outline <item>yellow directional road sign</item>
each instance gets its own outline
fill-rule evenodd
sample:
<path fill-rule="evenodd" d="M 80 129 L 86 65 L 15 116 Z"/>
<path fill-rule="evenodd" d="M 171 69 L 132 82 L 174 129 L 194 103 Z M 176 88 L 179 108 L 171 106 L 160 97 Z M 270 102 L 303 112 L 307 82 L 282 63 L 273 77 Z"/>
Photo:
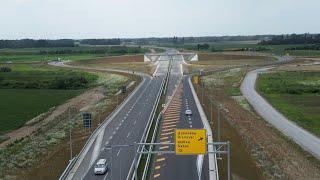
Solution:
<path fill-rule="evenodd" d="M 206 130 L 204 129 L 176 129 L 175 134 L 175 151 L 177 155 L 188 155 L 201 154 L 205 154 L 206 152 Z"/>

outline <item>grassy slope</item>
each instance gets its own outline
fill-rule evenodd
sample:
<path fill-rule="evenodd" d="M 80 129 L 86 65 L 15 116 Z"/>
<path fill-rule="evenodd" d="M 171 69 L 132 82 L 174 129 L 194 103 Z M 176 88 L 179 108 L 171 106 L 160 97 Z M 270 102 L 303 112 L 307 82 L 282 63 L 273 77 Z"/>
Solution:
<path fill-rule="evenodd" d="M 268 74 L 264 74 L 259 77 L 257 84 L 257 89 L 261 92 L 263 96 L 267 98 L 270 103 L 277 109 L 290 119 L 302 127 L 308 130 L 318 136 L 320 136 L 320 95 L 316 93 L 303 93 L 295 94 L 285 93 L 286 90 L 292 91 L 291 89 L 295 87 L 303 92 L 303 89 L 310 89 L 310 85 L 315 89 L 319 89 L 320 75 L 320 71 L 315 75 L 312 73 L 290 72 L 282 72 L 281 74 L 277 73 Z M 304 84 L 300 82 L 306 82 Z"/>
<path fill-rule="evenodd" d="M 39 89 L 0 89 L 0 99 L 1 97 L 0 106 L 0 114 L 2 114 L 0 120 L 0 133 L 16 129 L 22 126 L 27 121 L 41 113 L 45 112 L 51 107 L 58 105 L 75 96 L 80 94 L 84 90 L 61 90 Z"/>

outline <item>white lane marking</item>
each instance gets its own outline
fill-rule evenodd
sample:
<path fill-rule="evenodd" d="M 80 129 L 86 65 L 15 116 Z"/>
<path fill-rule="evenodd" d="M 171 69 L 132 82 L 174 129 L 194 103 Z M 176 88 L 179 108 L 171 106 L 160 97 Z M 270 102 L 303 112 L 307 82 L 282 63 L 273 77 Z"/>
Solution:
<path fill-rule="evenodd" d="M 90 165 L 91 166 L 96 160 L 98 158 L 99 152 L 100 151 L 103 139 L 103 138 L 105 131 L 106 128 L 105 127 L 102 131 L 102 132 L 99 133 L 97 138 L 96 139 L 96 140 L 93 151 L 91 156 Z"/>
<path fill-rule="evenodd" d="M 109 143 L 109 141 L 106 141 L 105 145 L 108 145 Z"/>
<path fill-rule="evenodd" d="M 190 122 L 191 120 L 190 116 L 189 118 L 188 118 Z"/>
<path fill-rule="evenodd" d="M 190 125 L 190 128 L 192 128 L 192 125 Z"/>
<path fill-rule="evenodd" d="M 130 136 L 131 132 L 129 132 L 127 136 L 127 138 Z"/>
<path fill-rule="evenodd" d="M 119 155 L 121 150 L 120 148 L 117 154 L 118 157 Z"/>
<path fill-rule="evenodd" d="M 192 124 L 192 121 L 189 121 L 189 124 Z"/>
<path fill-rule="evenodd" d="M 119 127 L 120 126 L 116 127 L 116 130 L 120 129 L 119 128 Z"/>
<path fill-rule="evenodd" d="M 112 134 L 115 135 L 116 134 L 116 130 L 115 132 L 114 130 Z"/>
<path fill-rule="evenodd" d="M 110 140 L 114 137 L 112 136 L 110 136 L 109 139 Z"/>
<path fill-rule="evenodd" d="M 136 119 L 134 122 L 134 126 L 136 123 Z"/>
<path fill-rule="evenodd" d="M 123 118 L 126 119 L 128 117 L 126 116 Z"/>

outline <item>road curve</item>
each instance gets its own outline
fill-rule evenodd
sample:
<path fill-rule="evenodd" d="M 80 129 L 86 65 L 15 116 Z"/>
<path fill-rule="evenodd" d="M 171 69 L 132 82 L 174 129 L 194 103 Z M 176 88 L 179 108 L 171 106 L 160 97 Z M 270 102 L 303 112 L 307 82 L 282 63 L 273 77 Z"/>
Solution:
<path fill-rule="evenodd" d="M 258 114 L 284 134 L 290 138 L 294 141 L 304 149 L 313 155 L 318 159 L 320 159 L 320 138 L 317 137 L 289 120 L 283 115 L 274 108 L 260 95 L 258 93 L 255 89 L 255 85 L 257 77 L 260 72 L 266 71 L 271 68 L 264 68 L 251 71 L 246 75 L 241 85 L 241 91 L 244 96 L 253 107 Z"/>

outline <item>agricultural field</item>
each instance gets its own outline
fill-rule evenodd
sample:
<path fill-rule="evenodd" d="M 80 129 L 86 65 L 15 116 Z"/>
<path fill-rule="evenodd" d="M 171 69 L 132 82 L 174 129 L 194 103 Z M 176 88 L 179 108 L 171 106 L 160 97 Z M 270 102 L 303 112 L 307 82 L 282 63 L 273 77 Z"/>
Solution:
<path fill-rule="evenodd" d="M 73 61 L 67 64 L 78 66 L 92 67 L 101 68 L 106 68 L 113 69 L 126 70 L 143 72 L 151 75 L 155 67 L 151 64 L 147 62 L 144 62 L 144 58 L 143 55 L 132 55 L 130 56 L 109 57 L 103 58 L 91 59 L 79 61 Z"/>
<path fill-rule="evenodd" d="M 24 65 L 23 64 L 15 65 L 4 66 L 11 69 L 11 72 L 0 72 L 0 95 L 1 99 L 0 104 L 0 111 L 3 115 L 0 122 L 0 134 L 16 129 L 24 125 L 26 121 L 39 114 L 47 111 L 51 107 L 58 105 L 73 97 L 78 95 L 88 88 L 95 86 L 95 82 L 99 79 L 97 75 L 84 72 L 56 69 L 47 66 L 42 64 Z"/>
<path fill-rule="evenodd" d="M 210 52 L 231 51 L 240 51 L 238 52 L 245 51 L 253 51 L 257 52 L 273 54 L 278 55 L 284 55 L 288 54 L 294 56 L 320 57 L 320 50 L 293 50 L 293 49 L 301 47 L 306 46 L 305 44 L 291 45 L 260 45 L 259 46 L 258 41 L 221 41 L 217 42 L 211 42 L 207 43 L 210 47 L 207 49 L 203 49 L 199 51 Z M 167 44 L 163 46 L 169 47 L 173 47 L 178 48 L 182 50 L 184 49 L 187 50 L 198 51 L 197 47 L 197 43 L 194 44 L 190 43 L 191 44 L 177 45 Z"/>
<path fill-rule="evenodd" d="M 12 130 L 18 129 L 24 125 L 27 121 L 40 114 L 47 111 L 50 108 L 58 105 L 77 95 L 81 94 L 84 90 L 65 90 L 43 89 L 0 89 L 0 95 L 1 99 L 0 104 L 0 112 L 2 115 L 0 121 L 0 134 L 3 134 Z"/>
<path fill-rule="evenodd" d="M 36 64 L 10 64 L 0 65 L 0 67 L 10 67 L 11 72 L 0 72 L 0 77 L 8 82 L 0 86 L 0 106 L 0 112 L 6 116 L 0 119 L 0 179 L 31 179 L 34 177 L 41 177 L 41 179 L 57 179 L 64 169 L 68 162 L 69 155 L 67 136 L 68 138 L 69 127 L 73 128 L 72 135 L 74 139 L 74 153 L 78 153 L 82 147 L 90 133 L 84 133 L 82 127 L 81 111 L 86 110 L 93 113 L 93 126 L 96 127 L 101 120 L 100 117 L 106 117 L 117 105 L 117 98 L 115 94 L 119 89 L 120 86 L 129 84 L 133 79 L 136 83 L 128 89 L 128 92 L 132 91 L 139 80 L 137 77 L 130 79 L 125 76 L 117 74 L 111 74 L 100 71 L 93 71 L 87 72 L 71 69 L 53 67 L 40 63 Z M 66 87 L 52 86 L 53 82 L 57 81 L 62 78 L 65 83 Z M 72 120 L 70 124 L 68 107 L 72 107 L 70 113 Z M 30 88 L 27 82 L 37 85 Z M 122 101 L 125 96 L 120 96 L 118 101 Z M 44 114 L 43 118 L 39 116 L 40 112 Z M 3 145 L 10 141 L 9 145 Z M 73 83 L 79 81 L 83 83 Z M 13 90 L 12 85 L 16 86 Z"/>
<path fill-rule="evenodd" d="M 189 72 L 196 72 L 202 69 L 205 70 L 219 68 L 232 66 L 243 65 L 255 65 L 267 63 L 274 61 L 274 57 L 265 56 L 259 55 L 261 56 L 255 55 L 246 55 L 227 53 L 199 53 L 198 56 L 199 61 L 187 62 L 191 65 L 188 65 Z"/>
<path fill-rule="evenodd" d="M 95 58 L 99 57 L 114 56 L 122 55 L 139 54 L 143 54 L 150 51 L 146 48 L 127 46 L 80 46 L 78 47 L 72 47 L 50 48 L 30 48 L 8 49 L 0 49 L 0 62 L 24 62 L 43 61 L 58 60 L 56 59 L 67 60 L 79 60 Z"/>
<path fill-rule="evenodd" d="M 279 71 L 277 72 L 266 73 L 259 76 L 257 83 L 257 88 L 262 95 L 276 108 L 287 117 L 291 120 L 307 130 L 320 137 L 320 71 Z"/>

